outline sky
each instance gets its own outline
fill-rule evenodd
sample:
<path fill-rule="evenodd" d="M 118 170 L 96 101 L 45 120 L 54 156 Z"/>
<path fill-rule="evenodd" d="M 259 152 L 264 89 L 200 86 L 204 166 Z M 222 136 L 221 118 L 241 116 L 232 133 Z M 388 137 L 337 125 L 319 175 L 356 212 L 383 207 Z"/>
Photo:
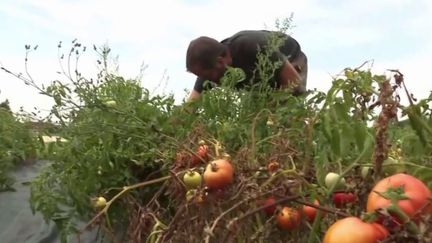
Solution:
<path fill-rule="evenodd" d="M 19 0 L 0 0 L 0 65 L 16 72 L 24 72 L 25 45 L 38 45 L 38 49 L 30 54 L 28 66 L 29 71 L 36 83 L 46 85 L 57 79 L 64 80 L 64 76 L 57 73 L 60 69 L 57 46 L 62 40 L 63 52 L 68 52 L 74 39 L 88 47 L 79 64 L 80 71 L 88 77 L 95 77 L 97 56 L 92 47 L 106 44 L 111 48 L 113 57 L 118 57 L 119 74 L 127 78 L 136 78 L 142 65 L 147 66 L 143 74 L 142 85 L 155 93 L 172 93 L 180 103 L 194 85 L 195 75 L 185 72 L 185 53 L 190 40 L 200 36 L 207 36 L 221 40 L 245 29 L 274 29 L 276 19 L 283 19 L 293 15 L 293 27 L 288 31 L 300 44 L 308 59 L 309 70 L 307 88 L 325 91 L 329 88 L 333 77 L 347 67 L 356 68 L 366 61 L 374 60 L 370 65 L 375 74 L 385 74 L 387 69 L 399 69 L 404 75 L 409 90 L 419 98 L 427 98 L 432 88 L 429 69 L 432 62 L 432 0 L 364 0 L 360 1 L 278 0 L 257 1 L 251 0 L 164 0 L 154 1 L 132 0 L 47 0 L 41 1 Z M 52 101 L 24 83 L 0 70 L 0 101 L 8 99 L 14 112 L 22 107 L 30 112 L 35 106 L 43 110 L 51 109 Z"/>

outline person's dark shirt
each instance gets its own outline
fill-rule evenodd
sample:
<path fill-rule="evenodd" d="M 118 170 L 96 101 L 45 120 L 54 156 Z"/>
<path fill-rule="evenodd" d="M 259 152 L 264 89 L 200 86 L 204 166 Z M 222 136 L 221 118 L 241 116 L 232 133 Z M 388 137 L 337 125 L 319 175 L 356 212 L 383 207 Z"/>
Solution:
<path fill-rule="evenodd" d="M 244 30 L 246 31 L 241 31 L 230 37 L 220 42 L 227 46 L 231 54 L 232 60 L 232 67 L 241 68 L 247 77 L 242 81 L 236 84 L 236 88 L 242 88 L 257 81 L 257 78 L 253 77 L 257 61 L 257 54 L 265 49 L 271 36 L 276 34 L 278 37 L 282 37 L 285 40 L 278 50 L 269 57 L 273 62 L 280 61 L 282 64 L 285 60 L 292 61 L 297 57 L 301 51 L 300 45 L 294 38 L 279 32 L 275 32 L 264 30 Z M 208 83 L 204 86 L 205 78 L 197 77 L 194 87 L 194 90 L 200 93 L 205 89 L 209 89 L 216 85 L 215 83 Z M 272 86 L 277 86 L 277 81 L 274 81 Z M 278 75 L 278 69 L 275 75 Z"/>

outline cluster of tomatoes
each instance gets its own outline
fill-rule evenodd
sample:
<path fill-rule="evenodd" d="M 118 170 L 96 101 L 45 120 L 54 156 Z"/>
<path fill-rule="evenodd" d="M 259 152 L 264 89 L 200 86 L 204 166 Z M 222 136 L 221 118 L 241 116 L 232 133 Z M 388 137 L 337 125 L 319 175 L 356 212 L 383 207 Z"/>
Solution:
<path fill-rule="evenodd" d="M 304 205 L 300 208 L 295 208 L 287 206 L 282 206 L 277 212 L 277 199 L 275 196 L 271 196 L 260 202 L 265 213 L 269 216 L 275 216 L 276 222 L 280 229 L 291 230 L 298 227 L 300 225 L 303 218 L 307 221 L 311 223 L 314 221 L 317 214 L 317 209 L 320 205 L 320 202 L 316 199 L 308 205 Z M 336 207 L 339 208 L 346 206 L 357 201 L 357 196 L 353 193 L 340 190 L 333 193 L 333 202 Z M 341 189 L 345 187 L 345 179 L 334 173 L 329 173 L 325 179 L 325 183 L 328 188 L 335 187 L 335 189 Z M 271 173 L 275 172 L 281 166 L 275 161 L 270 161 L 267 166 L 267 170 Z"/>
<path fill-rule="evenodd" d="M 200 165 L 203 163 L 207 163 L 204 171 L 202 174 L 196 170 L 189 170 L 183 174 L 183 182 L 187 190 L 186 199 L 189 201 L 193 199 L 197 202 L 202 202 L 203 196 L 198 193 L 198 188 L 203 186 L 209 190 L 221 190 L 233 182 L 234 178 L 234 169 L 228 156 L 223 156 L 223 158 L 215 159 L 209 162 L 209 150 L 208 145 L 206 145 L 204 141 L 200 141 L 197 151 L 188 159 L 178 157 L 177 161 L 187 161 L 191 163 L 186 166 L 189 167 L 195 167 Z"/>
<path fill-rule="evenodd" d="M 396 228 L 400 226 L 404 227 L 413 234 L 418 233 L 416 229 L 422 215 L 431 214 L 432 210 L 431 202 L 432 194 L 428 187 L 421 181 L 415 177 L 404 173 L 398 173 L 385 178 L 376 183 L 370 192 L 367 199 L 366 212 L 363 218 L 353 216 L 344 218 L 337 221 L 329 227 L 324 237 L 324 243 L 341 242 L 354 242 L 371 243 L 386 239 L 392 232 L 396 232 Z M 352 200 L 350 195 L 347 200 Z"/>
<path fill-rule="evenodd" d="M 198 202 L 202 201 L 202 195 L 196 195 L 198 189 L 203 185 L 209 190 L 217 190 L 222 189 L 231 183 L 234 179 L 234 171 L 233 167 L 231 163 L 228 159 L 217 159 L 210 162 L 206 167 L 202 176 L 198 171 L 192 170 L 187 171 L 183 176 L 183 181 L 185 185 L 188 190 L 186 194 L 186 199 L 190 200 L 196 196 L 198 196 L 197 200 Z"/>
<path fill-rule="evenodd" d="M 373 243 L 387 238 L 396 227 L 405 225 L 408 228 L 419 221 L 420 216 L 427 214 L 432 215 L 432 193 L 422 181 L 410 175 L 403 173 L 398 173 L 383 179 L 374 185 L 368 196 L 366 209 L 366 213 L 361 217 L 352 216 L 341 219 L 332 224 L 325 233 L 323 243 L 350 242 Z M 301 223 L 302 217 L 310 222 L 314 222 L 317 212 L 317 207 L 305 205 L 300 208 L 295 208 L 284 206 L 278 210 L 276 205 L 277 201 L 275 197 L 270 197 L 262 202 L 263 207 L 266 214 L 275 216 L 277 224 L 281 229 L 287 230 L 291 230 L 298 227 Z M 358 199 L 354 193 L 341 190 L 345 185 L 345 179 L 336 173 L 328 173 L 325 179 L 325 186 L 331 189 L 340 189 L 331 196 L 335 207 L 340 208 L 349 204 L 357 203 Z M 313 205 L 320 206 L 319 201 L 315 199 Z M 390 225 L 388 222 L 394 222 Z"/>
<path fill-rule="evenodd" d="M 299 226 L 303 217 L 309 222 L 313 222 L 315 218 L 318 210 L 314 207 L 305 205 L 302 208 L 298 209 L 286 206 L 282 207 L 275 216 L 277 225 L 282 229 L 286 230 L 290 230 L 295 228 Z M 274 215 L 277 209 L 277 199 L 273 196 L 272 196 L 260 202 L 262 206 L 265 213 L 269 216 Z M 315 199 L 313 204 L 319 207 L 319 201 Z"/>
<path fill-rule="evenodd" d="M 419 216 L 432 213 L 431 199 L 432 193 L 422 181 L 408 174 L 398 173 L 385 178 L 378 182 L 369 193 L 365 214 L 360 217 L 352 216 L 337 220 L 327 230 L 324 237 L 323 243 L 342 242 L 354 242 L 371 243 L 386 239 L 393 232 L 388 223 L 389 217 L 395 225 L 402 226 L 415 222 L 419 222 Z M 189 159 L 190 167 L 196 167 L 202 164 L 207 164 L 203 173 L 191 169 L 183 174 L 183 181 L 187 190 L 186 197 L 189 201 L 193 199 L 202 203 L 203 197 L 197 194 L 199 188 L 204 187 L 210 190 L 222 190 L 234 181 L 234 169 L 229 158 L 225 157 L 209 161 L 209 147 L 201 141 L 195 154 Z M 314 223 L 320 204 L 317 199 L 307 205 L 303 205 L 300 209 L 287 206 L 277 205 L 277 198 L 271 196 L 259 202 L 267 216 L 274 216 L 277 225 L 284 230 L 291 230 L 299 226 L 303 219 Z M 328 173 L 325 178 L 325 186 L 333 192 L 331 198 L 335 208 L 343 208 L 350 204 L 359 203 L 356 193 L 344 191 L 346 183 L 343 177 L 335 173 Z M 278 170 L 280 165 L 276 162 L 270 162 L 267 167 L 269 172 Z"/>

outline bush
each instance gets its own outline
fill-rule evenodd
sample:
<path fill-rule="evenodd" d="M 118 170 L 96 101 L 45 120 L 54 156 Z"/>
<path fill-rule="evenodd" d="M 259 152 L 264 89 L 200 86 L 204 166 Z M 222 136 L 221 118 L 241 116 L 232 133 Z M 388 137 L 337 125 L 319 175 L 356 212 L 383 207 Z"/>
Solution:
<path fill-rule="evenodd" d="M 10 173 L 17 165 L 26 160 L 30 160 L 35 159 L 37 148 L 37 140 L 33 135 L 30 128 L 16 115 L 11 112 L 7 102 L 5 102 L 0 105 L 0 132 L 1 136 L 0 147 L 0 191 L 7 190 L 13 190 L 12 186 L 14 181 L 10 174 Z"/>

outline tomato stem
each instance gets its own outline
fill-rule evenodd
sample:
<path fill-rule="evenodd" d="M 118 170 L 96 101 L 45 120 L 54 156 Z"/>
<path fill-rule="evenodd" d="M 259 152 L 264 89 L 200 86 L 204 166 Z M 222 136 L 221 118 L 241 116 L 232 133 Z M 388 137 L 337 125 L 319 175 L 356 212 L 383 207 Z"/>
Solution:
<path fill-rule="evenodd" d="M 167 176 L 151 180 L 142 182 L 132 185 L 128 186 L 124 186 L 123 189 L 106 203 L 105 207 L 84 226 L 84 230 L 88 229 L 100 216 L 107 213 L 111 205 L 114 201 L 120 197 L 125 193 L 130 190 L 161 182 L 167 180 L 171 178 L 171 174 Z M 185 172 L 183 171 L 184 172 L 179 172 L 179 174 Z"/>
<path fill-rule="evenodd" d="M 306 137 L 305 146 L 305 153 L 303 167 L 303 171 L 304 175 L 309 175 L 310 172 L 313 166 L 311 158 L 312 154 L 313 144 L 313 127 L 315 124 L 315 119 L 308 119 L 306 123 L 305 130 Z"/>
<path fill-rule="evenodd" d="M 217 172 L 219 168 L 218 167 L 216 163 L 211 163 L 211 171 L 213 172 Z"/>
<path fill-rule="evenodd" d="M 369 148 L 365 147 L 360 154 L 353 163 L 349 165 L 346 169 L 341 172 L 339 177 L 335 183 L 331 186 L 327 192 L 327 197 L 331 197 L 329 196 L 332 195 L 337 186 L 342 178 L 351 171 L 352 171 L 352 169 L 358 165 L 360 161 L 364 156 L 367 153 L 368 149 Z"/>
<path fill-rule="evenodd" d="M 402 223 L 406 225 L 408 232 L 409 232 L 416 235 L 417 234 L 419 233 L 419 230 L 417 225 L 412 221 L 411 220 L 408 215 L 404 212 L 394 203 L 388 207 L 387 210 L 389 213 L 395 215 L 398 219 L 402 221 Z"/>
<path fill-rule="evenodd" d="M 297 203 L 318 209 L 318 211 L 322 211 L 324 212 L 336 214 L 336 215 L 344 217 L 350 217 L 351 215 L 341 211 L 335 210 L 331 208 L 326 207 L 312 203 L 297 199 L 294 199 L 293 202 Z"/>
<path fill-rule="evenodd" d="M 318 210 L 316 216 L 312 225 L 312 228 L 308 238 L 308 241 L 306 242 L 311 243 L 316 242 L 316 238 L 320 239 L 319 238 L 318 234 L 321 221 L 322 217 L 322 211 Z"/>
<path fill-rule="evenodd" d="M 362 215 L 361 218 L 363 222 L 372 223 L 376 221 L 379 217 L 378 213 L 374 211 L 375 212 L 369 212 Z"/>

